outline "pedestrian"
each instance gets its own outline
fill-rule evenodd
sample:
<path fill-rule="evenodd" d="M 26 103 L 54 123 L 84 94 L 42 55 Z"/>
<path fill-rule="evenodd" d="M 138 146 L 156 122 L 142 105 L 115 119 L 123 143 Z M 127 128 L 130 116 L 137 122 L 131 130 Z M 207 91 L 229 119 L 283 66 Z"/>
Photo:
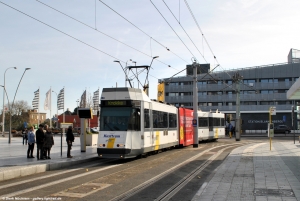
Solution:
<path fill-rule="evenodd" d="M 50 157 L 50 153 L 51 149 L 54 144 L 53 133 L 52 135 L 51 129 L 47 126 L 49 125 L 45 125 L 44 129 L 46 130 L 45 134 L 44 143 L 45 159 L 51 159 Z"/>
<path fill-rule="evenodd" d="M 231 123 L 230 122 L 228 126 L 229 134 L 230 139 L 232 136 L 232 129 L 233 127 Z"/>
<path fill-rule="evenodd" d="M 43 125 L 41 124 L 40 123 L 39 128 L 36 132 L 36 136 L 37 152 L 37 160 L 45 160 L 44 155 L 44 149 L 43 147 L 44 143 L 44 139 L 45 135 L 43 129 Z"/>
<path fill-rule="evenodd" d="M 74 137 L 72 129 L 72 126 L 69 126 L 66 134 L 66 140 L 68 148 L 67 153 L 67 158 L 72 158 L 70 151 L 72 146 L 72 142 L 74 142 Z"/>
<path fill-rule="evenodd" d="M 34 146 L 35 142 L 35 135 L 33 131 L 33 126 L 30 126 L 29 129 L 28 134 L 27 132 L 28 138 L 28 145 L 27 158 L 36 158 L 33 155 Z"/>
<path fill-rule="evenodd" d="M 23 143 L 24 146 L 24 141 L 27 146 L 28 136 L 28 132 L 26 128 L 23 130 L 22 129 Z"/>

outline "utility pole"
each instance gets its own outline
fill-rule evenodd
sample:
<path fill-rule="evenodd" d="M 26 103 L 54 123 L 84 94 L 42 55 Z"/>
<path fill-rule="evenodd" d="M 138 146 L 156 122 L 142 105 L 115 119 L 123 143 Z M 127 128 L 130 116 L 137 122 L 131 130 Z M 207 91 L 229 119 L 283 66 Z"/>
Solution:
<path fill-rule="evenodd" d="M 198 112 L 198 97 L 197 80 L 197 64 L 195 60 L 193 63 L 193 125 L 194 129 L 193 140 L 193 148 L 198 148 Z"/>
<path fill-rule="evenodd" d="M 236 86 L 236 112 L 235 129 L 235 135 L 236 141 L 240 141 L 241 128 L 241 124 L 240 107 L 240 83 L 243 78 L 243 76 L 240 76 L 239 73 L 235 73 L 233 76 L 233 81 L 235 82 Z"/>

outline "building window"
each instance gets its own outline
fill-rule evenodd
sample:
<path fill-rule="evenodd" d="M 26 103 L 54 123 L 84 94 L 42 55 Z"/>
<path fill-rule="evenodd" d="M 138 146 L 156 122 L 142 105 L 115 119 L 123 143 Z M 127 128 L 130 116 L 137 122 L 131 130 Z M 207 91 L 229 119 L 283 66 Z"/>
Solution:
<path fill-rule="evenodd" d="M 255 83 L 255 80 L 249 80 L 251 79 L 247 80 L 243 80 L 243 81 L 245 84 L 250 83 Z"/>
<path fill-rule="evenodd" d="M 206 96 L 207 94 L 207 92 L 198 92 L 198 96 Z"/>

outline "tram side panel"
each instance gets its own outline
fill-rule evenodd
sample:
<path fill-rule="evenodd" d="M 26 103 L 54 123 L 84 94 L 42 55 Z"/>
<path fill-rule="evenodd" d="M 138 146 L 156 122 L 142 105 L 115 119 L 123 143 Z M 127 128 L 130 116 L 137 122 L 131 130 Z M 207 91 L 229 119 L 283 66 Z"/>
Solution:
<path fill-rule="evenodd" d="M 177 123 L 177 108 L 173 106 L 153 101 L 152 104 L 151 116 L 152 118 L 152 131 L 153 131 L 151 135 L 152 140 L 152 144 L 154 151 L 178 145 Z"/>
<path fill-rule="evenodd" d="M 179 146 L 188 146 L 192 144 L 193 144 L 193 135 L 194 133 L 192 125 L 193 115 L 193 110 L 185 108 L 179 108 L 178 111 L 178 119 L 179 125 L 178 129 L 179 139 Z"/>

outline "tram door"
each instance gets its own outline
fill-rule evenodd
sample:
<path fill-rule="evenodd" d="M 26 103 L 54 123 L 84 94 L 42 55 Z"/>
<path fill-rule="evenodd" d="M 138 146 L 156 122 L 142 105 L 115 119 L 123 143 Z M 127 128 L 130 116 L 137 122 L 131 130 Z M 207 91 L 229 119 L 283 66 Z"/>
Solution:
<path fill-rule="evenodd" d="M 144 113 L 142 121 L 141 138 L 141 148 L 142 146 L 145 150 L 148 147 L 150 147 L 152 143 L 151 130 L 151 117 L 150 119 L 151 113 L 151 103 L 147 102 L 144 102 L 143 109 Z"/>

